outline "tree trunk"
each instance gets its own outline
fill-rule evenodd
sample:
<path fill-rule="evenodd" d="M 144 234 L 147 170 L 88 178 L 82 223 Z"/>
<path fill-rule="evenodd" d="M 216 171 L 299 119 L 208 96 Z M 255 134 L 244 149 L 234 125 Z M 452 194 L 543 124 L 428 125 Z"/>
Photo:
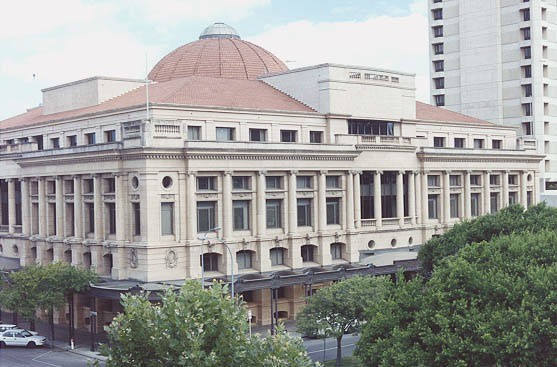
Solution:
<path fill-rule="evenodd" d="M 69 335 L 68 342 L 71 347 L 73 339 L 75 343 L 75 335 L 74 314 L 74 301 L 73 292 L 72 294 L 68 296 L 69 316 L 69 320 L 68 324 L 69 330 Z"/>
<path fill-rule="evenodd" d="M 342 351 L 342 336 L 338 337 L 337 338 L 337 352 L 336 363 L 336 367 L 341 367 Z"/>
<path fill-rule="evenodd" d="M 50 308 L 49 313 L 49 323 L 51 339 L 51 346 L 54 339 L 54 323 L 53 312 L 53 308 Z"/>
<path fill-rule="evenodd" d="M 35 319 L 31 319 L 30 322 L 30 328 L 32 331 L 36 331 L 36 324 Z"/>

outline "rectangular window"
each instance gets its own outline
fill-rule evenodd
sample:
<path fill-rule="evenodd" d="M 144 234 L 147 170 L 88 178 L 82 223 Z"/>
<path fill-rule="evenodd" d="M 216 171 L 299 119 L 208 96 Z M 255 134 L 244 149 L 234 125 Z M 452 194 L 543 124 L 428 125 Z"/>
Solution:
<path fill-rule="evenodd" d="M 527 9 L 521 9 L 522 19 L 524 21 L 529 21 L 530 19 L 530 9 L 526 8 Z"/>
<path fill-rule="evenodd" d="M 284 250 L 281 248 L 274 248 L 270 250 L 270 254 L 271 264 L 272 266 L 283 265 L 284 263 Z"/>
<path fill-rule="evenodd" d="M 250 204 L 250 200 L 238 200 L 233 202 L 233 218 L 234 230 L 238 231 L 243 230 L 250 230 L 250 209 L 249 211 Z"/>
<path fill-rule="evenodd" d="M 460 187 L 461 185 L 461 176 L 459 175 L 450 175 L 449 178 L 450 186 L 453 187 Z"/>
<path fill-rule="evenodd" d="M 197 177 L 197 190 L 200 191 L 214 191 L 217 189 L 216 186 L 216 177 L 211 177 L 203 176 L 201 177 Z"/>
<path fill-rule="evenodd" d="M 238 251 L 236 255 L 237 262 L 238 266 L 238 269 L 247 269 L 252 268 L 252 252 L 248 251 Z M 247 302 L 248 301 L 245 296 L 245 294 L 250 292 L 244 292 L 243 295 L 244 295 L 243 299 Z"/>
<path fill-rule="evenodd" d="M 444 147 L 445 145 L 445 138 L 443 137 L 434 137 L 433 142 L 434 147 Z"/>
<path fill-rule="evenodd" d="M 234 190 L 250 190 L 251 188 L 251 177 L 249 176 L 236 176 L 232 177 L 232 185 Z"/>
<path fill-rule="evenodd" d="M 312 176 L 297 176 L 296 179 L 297 189 L 299 190 L 308 189 L 312 189 Z"/>
<path fill-rule="evenodd" d="M 88 229 L 88 233 L 94 233 L 95 231 L 95 221 L 94 204 L 92 203 L 85 203 L 86 221 L 86 228 Z"/>
<path fill-rule="evenodd" d="M 499 193 L 491 193 L 490 196 L 490 206 L 491 206 L 490 210 L 491 214 L 493 214 L 497 213 L 499 206 Z"/>
<path fill-rule="evenodd" d="M 433 78 L 435 89 L 444 89 L 444 78 L 442 77 L 438 78 Z"/>
<path fill-rule="evenodd" d="M 51 143 L 51 148 L 56 149 L 60 148 L 60 138 L 56 137 L 58 138 L 52 138 L 50 139 Z"/>
<path fill-rule="evenodd" d="M 524 27 L 526 28 L 522 28 L 521 31 L 523 39 L 524 40 L 530 40 L 531 38 L 531 36 L 530 27 Z"/>
<path fill-rule="evenodd" d="M 481 175 L 470 175 L 470 180 L 471 186 L 481 186 Z"/>
<path fill-rule="evenodd" d="M 104 193 L 115 193 L 115 178 L 113 177 L 111 178 L 105 178 L 104 181 Z"/>
<path fill-rule="evenodd" d="M 85 135 L 85 140 L 87 145 L 91 145 L 96 144 L 96 133 L 88 133 L 86 134 Z"/>
<path fill-rule="evenodd" d="M 297 131 L 293 130 L 281 130 L 280 132 L 281 138 L 281 142 L 295 142 L 297 141 L 296 137 L 297 133 Z"/>
<path fill-rule="evenodd" d="M 436 43 L 438 44 L 433 44 L 433 48 L 434 52 L 435 55 L 439 55 L 444 53 L 444 47 L 443 43 Z"/>
<path fill-rule="evenodd" d="M 226 127 L 217 127 L 216 130 L 216 140 L 219 141 L 234 141 L 235 139 L 235 130 L 234 128 Z"/>
<path fill-rule="evenodd" d="M 340 188 L 341 184 L 340 185 L 341 181 L 340 176 L 326 176 L 326 188 L 329 189 L 336 189 Z"/>
<path fill-rule="evenodd" d="M 116 218 L 115 203 L 106 203 L 106 207 L 108 215 L 108 226 L 107 230 L 108 234 L 116 234 Z"/>
<path fill-rule="evenodd" d="M 357 135 L 365 135 L 394 136 L 394 122 L 387 121 L 369 120 L 364 120 L 348 119 L 348 134 Z"/>
<path fill-rule="evenodd" d="M 68 180 L 64 180 L 64 193 L 67 194 L 73 194 L 74 192 L 74 183 L 72 179 Z"/>
<path fill-rule="evenodd" d="M 474 139 L 474 148 L 477 149 L 483 149 L 484 147 L 484 139 Z"/>
<path fill-rule="evenodd" d="M 428 218 L 431 219 L 438 219 L 438 209 L 439 195 L 437 194 L 432 194 L 428 195 Z"/>
<path fill-rule="evenodd" d="M 524 103 L 526 104 L 522 104 L 523 110 L 524 115 L 527 116 L 532 116 L 532 104 L 530 103 Z"/>
<path fill-rule="evenodd" d="M 509 205 L 513 205 L 518 203 L 518 193 L 516 192 L 509 192 Z"/>
<path fill-rule="evenodd" d="M 435 105 L 439 107 L 444 106 L 445 106 L 445 95 L 441 94 L 442 95 L 434 95 Z"/>
<path fill-rule="evenodd" d="M 77 146 L 77 136 L 75 135 L 69 135 L 71 136 L 67 136 L 67 146 L 74 147 L 72 146 Z"/>
<path fill-rule="evenodd" d="M 278 190 L 283 188 L 283 177 L 279 176 L 266 176 L 266 189 L 269 190 Z"/>
<path fill-rule="evenodd" d="M 443 37 L 443 26 L 434 26 L 436 27 L 432 27 L 433 34 L 435 38 L 442 37 Z"/>
<path fill-rule="evenodd" d="M 435 72 L 439 72 L 444 71 L 444 60 L 435 60 L 437 61 L 433 61 L 433 64 Z"/>
<path fill-rule="evenodd" d="M 521 47 L 522 52 L 524 60 L 525 59 L 531 59 L 531 47 L 529 46 L 524 46 L 526 47 Z"/>
<path fill-rule="evenodd" d="M 140 203 L 132 203 L 133 221 L 133 232 L 135 236 L 137 236 L 141 235 L 141 220 Z"/>
<path fill-rule="evenodd" d="M 266 201 L 266 214 L 267 228 L 282 228 L 282 200 L 271 199 Z"/>
<path fill-rule="evenodd" d="M 310 143 L 323 143 L 323 132 L 321 131 L 310 131 Z"/>
<path fill-rule="evenodd" d="M 297 225 L 301 227 L 308 226 L 312 226 L 312 199 L 297 199 Z"/>
<path fill-rule="evenodd" d="M 532 76 L 531 65 L 524 65 L 526 66 L 522 66 L 523 72 L 524 79 L 525 78 L 531 78 Z"/>
<path fill-rule="evenodd" d="M 94 180 L 92 179 L 84 179 L 83 182 L 84 186 L 83 190 L 85 194 L 89 194 L 94 193 Z"/>
<path fill-rule="evenodd" d="M 440 179 L 439 175 L 428 175 L 428 187 L 440 187 Z"/>
<path fill-rule="evenodd" d="M 508 184 L 511 185 L 518 185 L 518 176 L 516 175 L 508 175 Z"/>
<path fill-rule="evenodd" d="M 199 126 L 188 126 L 187 128 L 188 140 L 201 140 L 201 127 Z"/>
<path fill-rule="evenodd" d="M 162 202 L 161 205 L 161 235 L 174 235 L 174 202 Z"/>
<path fill-rule="evenodd" d="M 454 138 L 454 147 L 457 148 L 464 148 L 465 144 L 465 138 Z"/>
<path fill-rule="evenodd" d="M 198 232 L 206 232 L 214 228 L 216 223 L 216 202 L 212 201 L 206 202 L 197 202 L 197 220 L 198 224 L 197 227 Z"/>
<path fill-rule="evenodd" d="M 452 218 L 456 218 L 460 217 L 460 195 L 458 194 L 450 194 L 450 217 Z"/>
<path fill-rule="evenodd" d="M 342 245 L 339 243 L 333 243 L 330 248 L 331 250 L 331 256 L 332 260 L 337 260 L 342 259 Z"/>
<path fill-rule="evenodd" d="M 42 150 L 44 149 L 43 140 L 43 136 L 41 135 L 37 135 L 39 136 L 33 136 L 33 140 L 37 145 L 37 150 Z"/>
<path fill-rule="evenodd" d="M 340 224 L 340 198 L 327 198 L 326 201 L 327 221 L 327 225 Z"/>
<path fill-rule="evenodd" d="M 471 216 L 475 217 L 479 216 L 480 212 L 480 194 L 478 193 L 471 193 Z"/>
<path fill-rule="evenodd" d="M 267 130 L 265 129 L 249 129 L 250 139 L 250 141 L 257 142 L 263 142 L 267 141 Z"/>
<path fill-rule="evenodd" d="M 500 175 L 492 175 L 494 174 L 490 175 L 490 185 L 493 186 L 499 186 L 500 184 Z"/>
<path fill-rule="evenodd" d="M 502 140 L 492 140 L 492 149 L 502 149 Z"/>
<path fill-rule="evenodd" d="M 439 20 L 443 19 L 443 9 L 441 8 L 437 8 L 432 10 L 433 19 L 435 20 Z"/>
<path fill-rule="evenodd" d="M 115 142 L 116 140 L 116 131 L 114 130 L 108 130 L 104 132 L 104 135 L 105 139 L 104 139 L 106 143 L 111 142 Z"/>
<path fill-rule="evenodd" d="M 532 124 L 531 122 L 523 122 L 522 125 L 523 134 L 526 135 L 533 135 L 533 131 Z"/>
<path fill-rule="evenodd" d="M 532 85 L 530 84 L 525 84 L 524 86 L 523 84 L 523 89 L 524 97 L 532 97 Z"/>

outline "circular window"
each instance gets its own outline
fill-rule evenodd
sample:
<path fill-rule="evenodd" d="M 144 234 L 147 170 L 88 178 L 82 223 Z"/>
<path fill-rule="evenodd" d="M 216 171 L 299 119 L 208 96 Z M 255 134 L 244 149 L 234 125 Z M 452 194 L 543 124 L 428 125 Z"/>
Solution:
<path fill-rule="evenodd" d="M 532 176 L 533 175 L 529 174 L 527 176 L 527 181 L 531 181 L 532 180 Z"/>
<path fill-rule="evenodd" d="M 172 178 L 169 176 L 165 176 L 162 180 L 162 184 L 164 188 L 168 188 L 167 189 L 171 187 L 173 182 Z"/>
<path fill-rule="evenodd" d="M 392 239 L 391 242 L 391 246 L 394 247 L 395 247 L 397 243 L 396 239 Z"/>
<path fill-rule="evenodd" d="M 374 240 L 370 240 L 368 243 L 368 248 L 372 249 L 373 248 L 375 247 L 375 242 Z"/>
<path fill-rule="evenodd" d="M 412 245 L 413 243 L 413 237 L 409 237 L 408 241 L 409 245 Z"/>
<path fill-rule="evenodd" d="M 17 245 L 13 245 L 13 248 L 12 246 L 13 253 L 17 255 L 19 251 L 18 247 Z"/>
<path fill-rule="evenodd" d="M 137 176 L 133 176 L 131 182 L 132 187 L 133 189 L 137 189 L 139 185 L 139 180 Z"/>

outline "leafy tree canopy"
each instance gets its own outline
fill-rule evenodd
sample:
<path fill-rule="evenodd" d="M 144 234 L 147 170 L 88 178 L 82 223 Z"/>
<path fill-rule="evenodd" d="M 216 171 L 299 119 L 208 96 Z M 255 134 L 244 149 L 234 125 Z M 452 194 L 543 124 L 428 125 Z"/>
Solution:
<path fill-rule="evenodd" d="M 494 214 L 484 216 L 457 224 L 445 234 L 437 238 L 433 238 L 424 244 L 419 253 L 419 258 L 421 262 L 424 274 L 428 276 L 439 263 L 448 256 L 454 255 L 463 247 L 469 244 L 484 241 L 489 241 L 496 236 L 522 232 L 528 232 L 535 233 L 545 229 L 552 229 L 557 228 L 557 208 L 553 208 L 542 203 L 525 210 L 519 205 L 514 205 L 503 209 Z"/>
<path fill-rule="evenodd" d="M 554 366 L 557 359 L 557 242 L 557 232 L 542 230 L 534 234 L 524 232 L 495 238 L 490 242 L 475 243 L 462 249 L 457 256 L 451 257 L 437 266 L 427 284 L 420 279 L 394 285 L 389 290 L 386 298 L 371 306 L 368 312 L 368 320 L 363 329 L 356 353 L 368 366 L 549 366 Z"/>
<path fill-rule="evenodd" d="M 107 367 L 193 366 L 197 367 L 238 366 L 253 367 L 312 366 L 312 362 L 307 356 L 300 339 L 292 339 L 282 331 L 278 335 L 261 338 L 255 335 L 251 340 L 247 334 L 247 312 L 237 301 L 230 298 L 227 289 L 223 286 L 216 284 L 204 291 L 198 282 L 188 281 L 178 293 L 168 289 L 163 295 L 159 304 L 151 304 L 146 294 L 123 296 L 122 301 L 124 312 L 116 316 L 111 325 L 107 327 L 110 348 L 106 348 L 105 353 L 109 356 Z"/>

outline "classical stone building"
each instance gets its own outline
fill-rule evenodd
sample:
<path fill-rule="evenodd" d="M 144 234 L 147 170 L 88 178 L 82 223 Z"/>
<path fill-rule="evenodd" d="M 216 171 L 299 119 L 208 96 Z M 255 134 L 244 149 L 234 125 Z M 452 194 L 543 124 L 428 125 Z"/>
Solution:
<path fill-rule="evenodd" d="M 270 323 L 272 307 L 280 317 L 292 318 L 317 278 L 325 283 L 351 271 L 379 272 L 393 261 L 416 258 L 411 249 L 460 221 L 496 211 L 512 202 L 530 206 L 540 198 L 535 182 L 542 157 L 536 154 L 534 141 L 518 138 L 515 128 L 500 126 L 415 101 L 414 75 L 369 67 L 327 64 L 289 70 L 276 56 L 256 45 L 242 40 L 232 28 L 218 23 L 206 29 L 199 40 L 180 47 L 162 59 L 149 74 L 149 86 L 142 80 L 96 77 L 44 89 L 42 105 L 0 123 L 0 257 L 18 259 L 21 265 L 65 261 L 81 267 L 93 268 L 107 281 L 93 289 L 95 299 L 78 298 L 76 325 L 87 325 L 90 306 L 98 311 L 98 324 L 104 324 L 119 308 L 117 295 L 137 283 L 149 290 L 168 284 L 178 285 L 185 279 L 231 279 L 232 268 L 241 291 L 253 312 L 255 322 Z"/>

